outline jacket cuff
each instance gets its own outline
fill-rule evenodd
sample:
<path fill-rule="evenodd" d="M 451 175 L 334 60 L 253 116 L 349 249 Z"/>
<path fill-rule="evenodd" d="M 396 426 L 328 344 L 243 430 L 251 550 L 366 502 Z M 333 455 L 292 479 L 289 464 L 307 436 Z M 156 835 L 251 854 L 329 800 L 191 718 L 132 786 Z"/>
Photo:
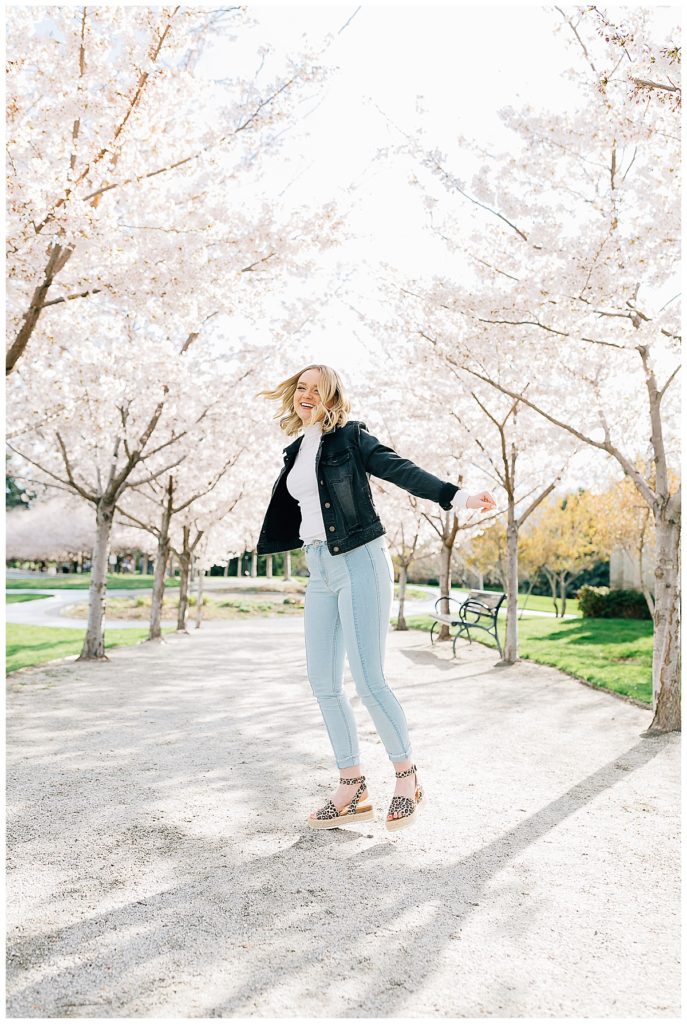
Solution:
<path fill-rule="evenodd" d="M 452 484 L 449 482 L 445 482 L 442 486 L 438 502 L 444 510 L 449 511 L 454 507 L 452 502 L 455 495 L 459 492 L 460 488 L 456 485 Z"/>
<path fill-rule="evenodd" d="M 464 489 L 459 489 L 451 502 L 453 509 L 465 509 L 467 500 L 469 496 L 468 491 Z"/>

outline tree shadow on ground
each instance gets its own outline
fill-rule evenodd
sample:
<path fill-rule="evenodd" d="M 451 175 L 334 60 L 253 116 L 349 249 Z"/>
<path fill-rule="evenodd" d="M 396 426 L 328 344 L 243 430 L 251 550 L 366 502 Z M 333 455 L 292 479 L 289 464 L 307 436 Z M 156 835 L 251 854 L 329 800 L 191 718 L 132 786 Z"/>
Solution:
<path fill-rule="evenodd" d="M 10 725 L 9 859 L 25 872 L 54 871 L 49 912 L 16 924 L 8 933 L 8 1011 L 17 1016 L 102 1016 L 157 1015 L 161 1010 L 194 1016 L 263 1015 L 262 1007 L 279 1007 L 283 1015 L 402 1016 L 410 994 L 430 984 L 445 949 L 489 895 L 492 879 L 523 851 L 663 750 L 672 737 L 645 738 L 576 782 L 560 795 L 463 857 L 455 857 L 455 837 L 439 859 L 423 853 L 432 848 L 431 818 L 396 839 L 383 832 L 380 820 L 350 830 L 310 831 L 304 821 L 303 765 L 330 790 L 333 770 L 312 755 L 320 746 L 322 722 L 306 681 L 301 638 L 286 634 L 255 644 L 255 635 L 226 631 L 226 644 L 189 642 L 181 637 L 167 647 L 113 651 L 114 662 L 54 670 L 58 690 L 16 694 Z M 8 893 L 11 903 L 18 897 L 10 875 Z M 441 1015 L 458 1009 L 449 996 Z M 492 707 L 504 707 L 500 692 Z"/>

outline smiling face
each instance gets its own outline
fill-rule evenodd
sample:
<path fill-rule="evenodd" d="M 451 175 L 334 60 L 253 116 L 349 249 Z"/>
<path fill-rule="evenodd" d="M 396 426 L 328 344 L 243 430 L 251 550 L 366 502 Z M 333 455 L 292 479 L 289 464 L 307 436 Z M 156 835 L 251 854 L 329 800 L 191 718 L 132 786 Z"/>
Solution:
<path fill-rule="evenodd" d="M 299 378 L 294 395 L 294 410 L 302 421 L 304 426 L 308 425 L 312 420 L 314 407 L 320 403 L 319 383 L 321 375 L 320 370 L 311 368 L 302 373 Z M 331 408 L 333 403 L 330 402 L 328 408 Z"/>

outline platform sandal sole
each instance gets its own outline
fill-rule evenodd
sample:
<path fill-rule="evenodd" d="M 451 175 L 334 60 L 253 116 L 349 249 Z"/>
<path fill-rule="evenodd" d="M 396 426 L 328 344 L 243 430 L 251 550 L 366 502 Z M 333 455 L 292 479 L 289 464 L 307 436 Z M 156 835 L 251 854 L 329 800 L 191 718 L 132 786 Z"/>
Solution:
<path fill-rule="evenodd" d="M 359 821 L 368 821 L 374 819 L 374 809 L 367 796 L 365 802 L 358 803 L 367 789 L 365 775 L 354 778 L 340 778 L 340 784 L 347 785 L 356 785 L 357 789 L 352 800 L 339 809 L 329 800 L 317 813 L 323 816 L 314 818 L 308 816 L 307 823 L 309 827 L 317 829 L 327 829 L 349 825 Z M 333 816 L 329 816 L 330 811 L 337 812 Z"/>
<path fill-rule="evenodd" d="M 325 829 L 354 824 L 361 821 L 367 821 L 374 820 L 374 809 L 370 809 L 350 814 L 342 815 L 336 818 L 326 819 L 317 819 L 307 818 L 308 826 L 315 829 Z"/>

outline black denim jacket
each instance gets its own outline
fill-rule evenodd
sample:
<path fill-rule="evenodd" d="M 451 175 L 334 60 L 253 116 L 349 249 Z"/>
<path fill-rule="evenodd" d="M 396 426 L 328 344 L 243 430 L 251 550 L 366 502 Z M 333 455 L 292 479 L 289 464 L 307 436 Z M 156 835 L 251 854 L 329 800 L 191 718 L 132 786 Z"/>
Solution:
<path fill-rule="evenodd" d="M 368 474 L 387 480 L 419 497 L 435 501 L 445 510 L 451 509 L 451 501 L 460 488 L 435 476 L 402 457 L 367 431 L 366 424 L 358 420 L 350 420 L 343 426 L 322 434 L 315 462 L 319 490 L 320 504 L 326 532 L 328 550 L 333 554 L 343 553 L 377 538 L 386 532 L 373 503 Z M 296 549 L 303 546 L 299 533 L 301 522 L 300 506 L 286 489 L 286 477 L 294 462 L 303 439 L 301 435 L 284 449 L 284 465 L 274 485 L 257 545 L 257 554 L 266 554 Z"/>

